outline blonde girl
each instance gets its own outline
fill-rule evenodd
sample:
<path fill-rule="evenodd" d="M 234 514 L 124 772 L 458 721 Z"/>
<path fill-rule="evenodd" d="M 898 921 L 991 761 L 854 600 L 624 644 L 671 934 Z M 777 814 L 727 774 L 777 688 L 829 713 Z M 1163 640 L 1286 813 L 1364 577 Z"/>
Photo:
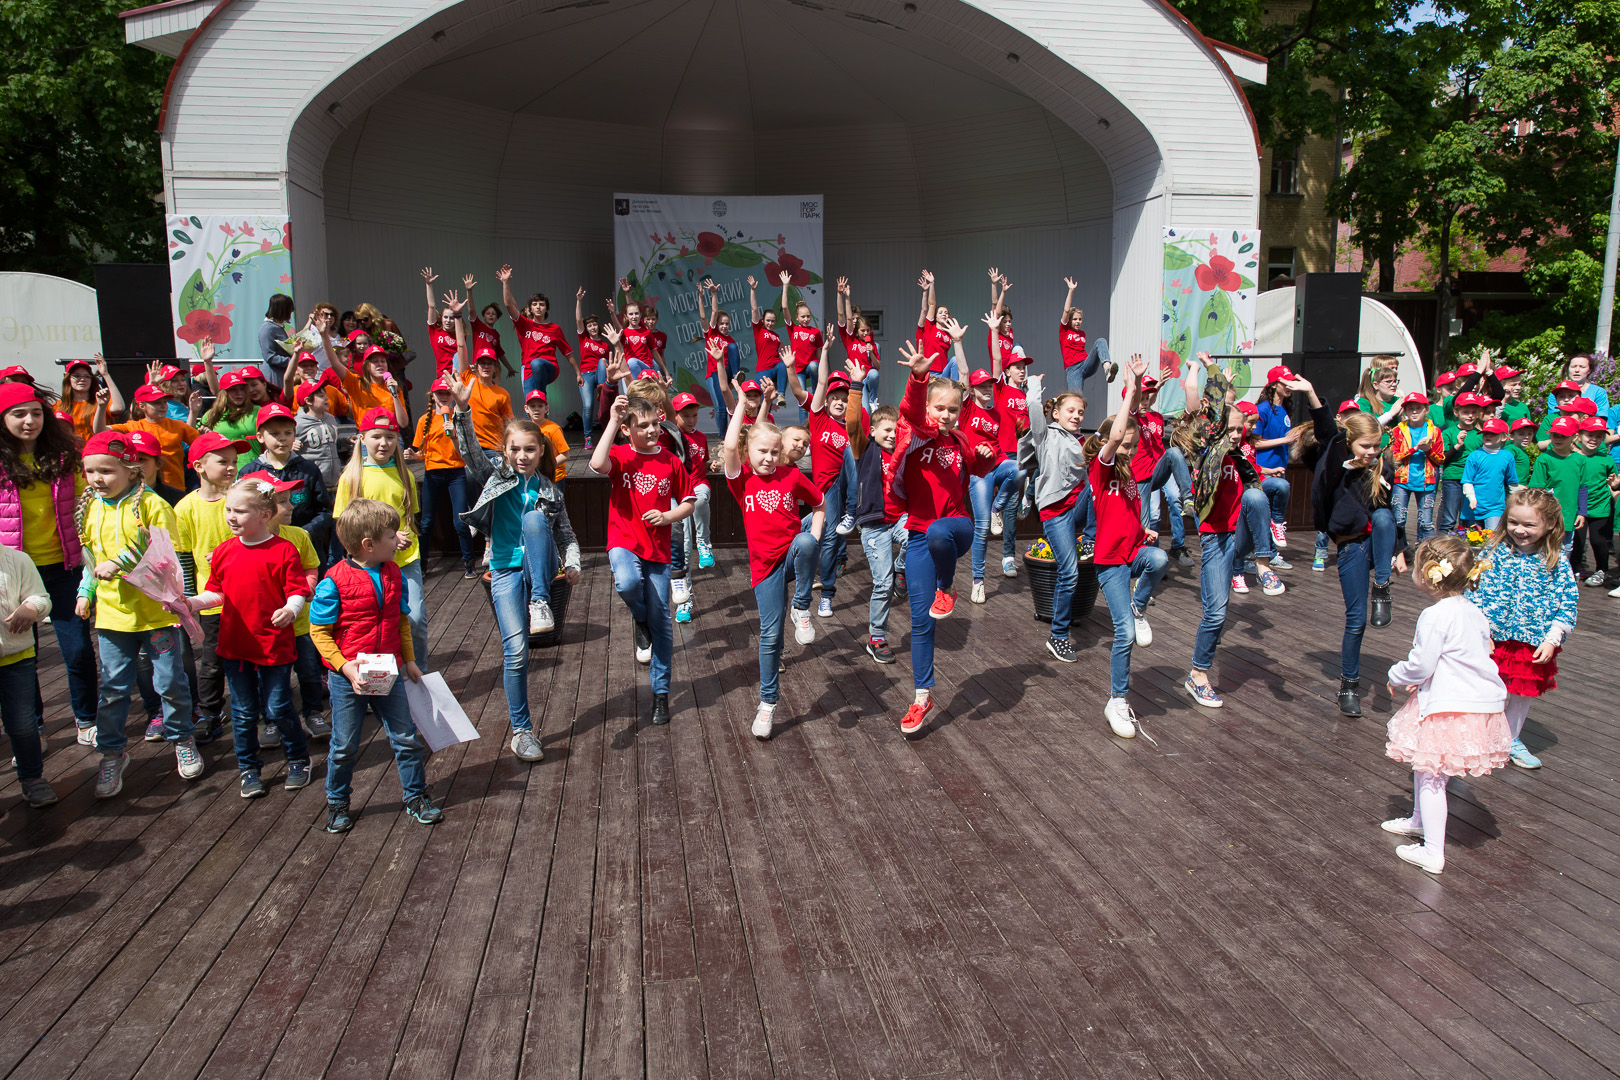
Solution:
<path fill-rule="evenodd" d="M 342 513 L 351 501 L 361 497 L 382 502 L 393 508 L 400 516 L 395 562 L 401 571 L 410 618 L 416 662 L 425 669 L 427 664 L 427 625 L 420 558 L 420 539 L 415 526 L 419 503 L 415 479 L 404 458 L 399 435 L 401 428 L 393 411 L 375 407 L 364 414 L 359 425 L 359 444 L 341 475 L 335 492 L 334 517 Z"/>

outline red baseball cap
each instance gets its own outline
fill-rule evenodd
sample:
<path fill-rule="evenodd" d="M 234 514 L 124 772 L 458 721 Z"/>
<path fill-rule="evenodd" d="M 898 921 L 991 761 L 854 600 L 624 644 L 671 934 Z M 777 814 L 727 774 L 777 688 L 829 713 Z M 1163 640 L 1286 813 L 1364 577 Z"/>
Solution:
<path fill-rule="evenodd" d="M 498 359 L 497 354 L 491 346 L 485 345 L 481 345 L 475 348 L 473 355 L 473 362 L 476 363 L 483 361 L 488 361 L 494 364 Z"/>
<path fill-rule="evenodd" d="M 1359 411 L 1359 407 L 1354 400 L 1346 400 L 1341 403 L 1336 414 L 1341 415 L 1347 412 Z"/>
<path fill-rule="evenodd" d="M 1245 415 L 1258 415 L 1258 410 L 1257 405 L 1253 402 L 1244 400 L 1237 402 L 1235 406 L 1239 412 Z"/>
<path fill-rule="evenodd" d="M 1411 392 L 1402 399 L 1402 406 L 1417 404 L 1426 406 L 1430 404 L 1430 401 L 1426 394 L 1419 392 Z"/>
<path fill-rule="evenodd" d="M 295 388 L 294 393 L 295 403 L 301 407 L 305 402 L 307 398 L 316 392 L 324 390 L 324 381 L 312 381 L 298 384 Z"/>
<path fill-rule="evenodd" d="M 258 379 L 262 381 L 267 381 L 265 377 L 257 366 L 250 365 L 240 369 L 237 373 L 243 380 L 252 379 Z"/>
<path fill-rule="evenodd" d="M 827 389 L 829 392 L 842 389 L 846 390 L 851 386 L 850 381 L 846 375 L 840 372 L 834 372 L 828 377 L 827 384 Z"/>
<path fill-rule="evenodd" d="M 81 457 L 101 455 L 113 456 L 124 462 L 132 464 L 136 461 L 137 448 L 125 433 L 110 430 L 106 430 L 93 434 L 84 446 Z"/>
<path fill-rule="evenodd" d="M 394 413 L 390 408 L 376 407 L 367 411 L 362 418 L 357 429 L 362 432 L 377 429 L 399 432 L 399 426 Z"/>
<path fill-rule="evenodd" d="M 93 366 L 90 361 L 83 359 L 72 359 L 65 364 L 65 372 L 71 372 L 78 367 L 82 367 L 93 370 Z"/>
<path fill-rule="evenodd" d="M 1527 428 L 1533 430 L 1537 428 L 1536 422 L 1528 418 L 1522 418 L 1511 422 L 1510 431 L 1515 431 Z"/>
<path fill-rule="evenodd" d="M 173 365 L 166 365 L 159 370 L 154 382 L 165 382 L 177 377 L 180 377 L 186 374 L 180 367 Z"/>
<path fill-rule="evenodd" d="M 1282 381 L 1290 381 L 1296 378 L 1295 373 L 1285 365 L 1277 365 L 1268 370 L 1266 378 L 1268 384 L 1273 382 Z"/>
<path fill-rule="evenodd" d="M 315 356 L 312 352 L 304 351 L 297 354 L 294 362 L 299 366 L 307 362 L 317 364 L 319 363 L 319 358 Z"/>
<path fill-rule="evenodd" d="M 1496 368 L 1493 373 L 1496 379 L 1500 381 L 1506 381 L 1520 376 L 1523 372 L 1505 365 Z"/>
<path fill-rule="evenodd" d="M 1582 386 L 1570 380 L 1564 380 L 1555 386 L 1553 392 L 1569 391 L 1579 395 Z"/>
<path fill-rule="evenodd" d="M 442 392 L 451 393 L 452 389 L 446 377 L 441 375 L 440 377 L 436 378 L 429 388 L 430 392 Z"/>
<path fill-rule="evenodd" d="M 1465 392 L 1456 396 L 1454 407 L 1465 407 L 1472 406 L 1484 408 L 1491 400 L 1486 396 L 1471 392 Z"/>
<path fill-rule="evenodd" d="M 373 344 L 365 350 L 362 356 L 362 361 L 368 360 L 375 355 L 380 355 L 387 357 L 388 354 L 386 349 L 379 345 Z"/>
<path fill-rule="evenodd" d="M 201 434 L 198 439 L 191 444 L 188 453 L 188 464 L 194 465 L 207 453 L 233 449 L 238 454 L 249 452 L 251 447 L 245 440 L 233 440 L 226 436 L 216 432 L 209 431 Z"/>
<path fill-rule="evenodd" d="M 740 393 L 757 392 L 761 393 L 763 392 L 758 383 L 753 380 L 748 380 L 741 383 L 738 388 Z M 829 379 L 829 387 L 831 381 Z"/>
<path fill-rule="evenodd" d="M 124 433 L 137 453 L 153 457 L 161 456 L 161 445 L 154 434 L 143 429 Z"/>
<path fill-rule="evenodd" d="M 1437 376 L 1435 380 L 1435 387 L 1444 386 L 1456 380 L 1457 376 L 1456 372 L 1452 371 L 1446 371 Z"/>
<path fill-rule="evenodd" d="M 974 369 L 969 376 L 969 382 L 970 386 L 976 386 L 993 381 L 993 376 L 987 371 L 983 369 Z"/>
<path fill-rule="evenodd" d="M 73 418 L 71 414 L 60 410 L 54 410 L 55 417 L 71 426 L 73 423 Z"/>
<path fill-rule="evenodd" d="M 549 402 L 545 392 L 537 389 L 528 392 L 525 396 L 525 402 L 534 401 Z M 685 396 L 691 397 L 690 394 Z"/>
<path fill-rule="evenodd" d="M 1584 396 L 1578 396 L 1560 407 L 1567 411 L 1580 413 L 1590 416 L 1595 416 L 1597 410 L 1595 402 L 1591 399 Z"/>
<path fill-rule="evenodd" d="M 1004 367 L 1011 364 L 1026 364 L 1032 359 L 1025 351 L 1021 344 L 1015 344 L 1013 348 L 1010 356 L 1003 357 L 1002 362 Z"/>
<path fill-rule="evenodd" d="M 1141 380 L 1141 390 L 1145 392 L 1156 391 L 1159 387 L 1159 380 L 1155 377 L 1151 375 L 1144 375 Z"/>
<path fill-rule="evenodd" d="M 1477 366 L 1472 363 L 1465 363 L 1456 368 L 1456 376 L 1459 378 L 1479 374 Z"/>
<path fill-rule="evenodd" d="M 200 363 L 195 363 L 190 366 L 190 374 L 193 379 L 201 378 L 205 374 L 207 366 Z"/>
<path fill-rule="evenodd" d="M 144 384 L 136 389 L 134 396 L 135 402 L 155 402 L 164 400 L 170 396 L 167 392 L 152 384 Z"/>
<path fill-rule="evenodd" d="M 221 375 L 219 379 L 219 391 L 224 391 L 243 384 L 245 380 L 244 375 L 239 371 L 230 371 Z"/>
<path fill-rule="evenodd" d="M 272 474 L 264 471 L 256 471 L 240 479 L 254 481 L 271 486 L 278 493 L 285 493 L 299 489 L 305 485 L 303 480 L 278 481 Z"/>
<path fill-rule="evenodd" d="M 1595 417 L 1590 417 L 1580 421 L 1580 427 L 1581 431 L 1595 431 L 1606 432 L 1607 428 L 1604 421 Z"/>
<path fill-rule="evenodd" d="M 0 387 L 0 414 L 21 405 L 40 401 L 36 388 L 31 383 L 2 383 Z"/>
<path fill-rule="evenodd" d="M 256 415 L 256 428 L 261 428 L 270 420 L 279 418 L 296 421 L 296 416 L 287 406 L 278 402 L 273 402 L 260 407 Z"/>
<path fill-rule="evenodd" d="M 1572 417 L 1561 417 L 1553 422 L 1550 427 L 1550 434 L 1561 436 L 1574 436 L 1580 429 L 1580 424 Z"/>
<path fill-rule="evenodd" d="M 1504 434 L 1508 432 L 1508 426 L 1506 422 L 1498 418 L 1491 418 L 1483 422 L 1482 429 L 1485 433 L 1498 434 Z"/>
<path fill-rule="evenodd" d="M 19 365 L 13 365 L 0 369 L 0 381 L 5 381 L 17 378 L 27 380 L 30 384 L 34 381 L 32 375 L 23 367 Z"/>
<path fill-rule="evenodd" d="M 698 399 L 692 393 L 684 392 L 676 395 L 672 400 L 671 405 L 673 411 L 678 412 L 686 408 L 699 405 Z"/>

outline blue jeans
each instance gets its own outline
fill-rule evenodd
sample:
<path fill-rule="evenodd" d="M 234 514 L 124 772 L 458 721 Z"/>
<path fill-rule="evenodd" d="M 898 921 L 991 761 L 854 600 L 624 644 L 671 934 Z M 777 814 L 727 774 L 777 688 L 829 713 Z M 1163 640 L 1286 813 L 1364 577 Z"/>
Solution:
<path fill-rule="evenodd" d="M 97 662 L 91 643 L 91 623 L 75 614 L 77 590 L 81 577 L 81 569 L 68 570 L 62 562 L 37 566 L 52 605 L 51 621 L 66 670 L 70 699 L 77 727 L 87 728 L 95 725 L 97 713 Z M 36 683 L 33 694 L 35 719 L 42 726 L 44 717 L 42 697 Z M 38 632 L 37 624 L 34 631 L 37 650 Z"/>
<path fill-rule="evenodd" d="M 597 394 L 597 390 L 602 381 L 602 372 L 600 368 L 594 371 L 581 373 L 582 383 L 579 387 L 580 399 L 582 404 L 581 415 L 587 440 L 589 442 L 591 425 L 590 419 L 593 415 Z"/>
<path fill-rule="evenodd" d="M 1284 477 L 1267 476 L 1262 478 L 1261 489 L 1269 502 L 1270 521 L 1277 524 L 1284 524 L 1292 487 Z"/>
<path fill-rule="evenodd" d="M 295 658 L 293 669 L 298 681 L 301 711 L 306 716 L 316 714 L 326 709 L 330 704 L 325 675 L 326 670 L 309 634 L 301 634 L 295 637 Z"/>
<path fill-rule="evenodd" d="M 1043 533 L 1053 553 L 1056 575 L 1053 596 L 1053 611 L 1050 635 L 1053 639 L 1065 639 L 1069 638 L 1070 614 L 1074 592 L 1078 582 L 1078 548 L 1076 524 L 1082 508 L 1078 499 L 1076 505 L 1066 512 L 1043 522 Z M 1082 500 L 1089 494 L 1089 487 L 1081 493 Z"/>
<path fill-rule="evenodd" d="M 426 642 L 428 628 L 424 592 L 422 560 L 418 559 L 400 568 L 405 602 L 408 606 L 415 661 L 422 670 L 430 670 L 427 658 L 428 652 Z"/>
<path fill-rule="evenodd" d="M 1018 472 L 1016 462 L 1005 458 L 987 476 L 971 478 L 969 487 L 974 533 L 971 551 L 972 576 L 975 581 L 983 580 L 992 516 L 996 511 L 995 504 L 1001 492 L 1010 479 L 1016 483 Z M 1005 522 L 1002 537 L 1003 557 L 1012 557 L 1015 545 L 1015 529 L 1006 529 Z"/>
<path fill-rule="evenodd" d="M 528 376 L 522 380 L 523 397 L 526 399 L 528 393 L 534 390 L 545 392 L 550 384 L 555 381 L 559 373 L 558 363 L 554 361 L 537 359 L 531 362 Z"/>
<path fill-rule="evenodd" d="M 1108 343 L 1105 338 L 1097 338 L 1091 345 L 1086 357 L 1078 364 L 1065 368 L 1066 390 L 1082 394 L 1084 381 L 1099 370 L 1102 363 L 1110 358 Z"/>
<path fill-rule="evenodd" d="M 1260 504 L 1259 514 L 1241 513 L 1235 530 L 1228 533 L 1204 533 L 1200 535 L 1202 555 L 1200 582 L 1202 615 L 1196 634 L 1192 665 L 1194 669 L 1207 672 L 1213 662 L 1224 628 L 1233 573 L 1254 550 L 1256 537 L 1252 531 L 1253 524 L 1264 526 L 1264 496 L 1252 489 L 1244 493 L 1245 502 L 1252 494 Z"/>
<path fill-rule="evenodd" d="M 422 492 L 421 536 L 425 543 L 432 535 L 435 523 L 448 504 L 451 514 L 451 518 L 464 563 L 470 562 L 474 556 L 471 534 L 468 525 L 461 515 L 468 509 L 467 498 L 466 469 L 462 468 L 439 468 L 425 471 Z"/>
<path fill-rule="evenodd" d="M 1234 562 L 1234 574 L 1247 564 L 1257 570 L 1254 564 L 1260 560 L 1268 560 L 1278 553 L 1269 525 L 1269 500 L 1261 489 L 1251 488 L 1244 491 L 1240 503 L 1240 527 L 1244 528 L 1249 539 L 1248 555 Z"/>
<path fill-rule="evenodd" d="M 1339 546 L 1337 560 L 1338 574 L 1345 605 L 1345 624 L 1341 647 L 1341 678 L 1353 680 L 1359 678 L 1360 653 L 1368 618 L 1369 585 L 1385 586 L 1390 580 L 1396 530 L 1393 512 L 1386 507 L 1372 510 L 1372 532 L 1366 536 Z"/>
<path fill-rule="evenodd" d="M 39 778 L 43 776 L 43 754 L 39 720 L 31 712 L 31 698 L 38 696 L 37 659 L 29 656 L 0 668 L 0 723 L 11 743 L 19 780 Z"/>
<path fill-rule="evenodd" d="M 863 408 L 868 412 L 880 406 L 879 389 L 881 375 L 880 370 L 875 366 L 868 370 L 861 383 Z"/>
<path fill-rule="evenodd" d="M 891 525 L 861 526 L 862 547 L 871 574 L 872 588 L 869 603 L 869 637 L 874 640 L 886 640 L 887 619 L 890 611 L 895 572 L 894 546 L 908 542 L 903 519 Z"/>
<path fill-rule="evenodd" d="M 801 418 L 807 417 L 809 400 L 813 399 L 818 384 L 819 374 L 819 360 L 809 362 L 799 374 L 799 379 L 807 395 L 805 402 L 801 404 Z"/>
<path fill-rule="evenodd" d="M 938 519 L 929 525 L 926 532 L 908 531 L 906 558 L 906 578 L 912 625 L 910 648 L 912 657 L 914 689 L 928 689 L 934 685 L 934 619 L 929 613 L 936 591 L 949 592 L 952 587 L 957 560 L 971 548 L 973 530 L 971 520 L 963 516 Z"/>
<path fill-rule="evenodd" d="M 767 365 L 765 357 L 756 357 L 756 369 L 753 377 L 763 385 L 763 380 L 767 378 L 771 379 L 779 394 L 785 397 L 790 393 L 786 379 L 786 366 L 782 364 L 779 358 Z"/>
<path fill-rule="evenodd" d="M 811 599 L 811 587 L 816 565 L 817 543 L 808 532 L 795 535 L 790 547 L 770 574 L 753 587 L 760 618 L 760 632 L 758 650 L 760 673 L 760 700 L 767 704 L 777 703 L 779 695 L 779 677 L 784 636 L 784 610 L 787 600 L 787 585 L 790 580 L 795 583 L 793 605 L 796 610 L 809 611 Z"/>
<path fill-rule="evenodd" d="M 532 730 L 532 723 L 528 700 L 527 678 L 529 669 L 528 620 L 529 591 L 524 568 L 491 569 L 491 600 L 501 638 L 503 658 L 503 687 L 508 705 L 510 725 L 513 731 Z"/>
<path fill-rule="evenodd" d="M 1435 536 L 1434 516 L 1437 494 L 1436 489 L 1416 490 L 1396 482 L 1392 487 L 1392 509 L 1396 527 L 1404 537 L 1410 497 L 1418 500 L 1418 542 Z"/>
<path fill-rule="evenodd" d="M 1162 488 L 1155 491 L 1143 501 L 1143 524 L 1145 528 L 1157 529 L 1163 503 L 1169 502 L 1169 516 L 1172 547 L 1180 548 L 1185 546 L 1185 517 L 1180 510 L 1182 495 L 1176 480 L 1172 479 Z"/>
<path fill-rule="evenodd" d="M 163 701 L 164 738 L 173 742 L 192 737 L 194 730 L 191 696 L 186 681 L 182 656 L 182 632 L 178 625 L 149 631 L 122 631 L 98 630 L 100 658 L 100 695 L 96 719 L 98 751 L 105 756 L 123 754 L 127 741 L 125 730 L 131 696 L 136 679 L 136 666 L 143 644 L 149 647 L 153 668 L 155 687 Z"/>
<path fill-rule="evenodd" d="M 819 575 L 822 586 L 822 597 L 830 601 L 836 594 L 837 563 L 839 556 L 848 549 L 846 539 L 838 535 L 835 527 L 844 512 L 846 505 L 847 487 L 845 474 L 843 470 L 824 493 L 824 525 L 819 547 Z M 808 517 L 804 527 L 808 531 Z"/>
<path fill-rule="evenodd" d="M 960 382 L 961 376 L 959 365 L 955 358 L 953 349 L 951 356 L 947 361 L 939 373 L 941 376 L 950 380 Z"/>
<path fill-rule="evenodd" d="M 534 510 L 521 515 L 521 530 L 524 553 L 521 568 L 528 576 L 523 583 L 525 587 L 518 600 L 525 606 L 537 601 L 550 602 L 550 587 L 556 575 L 560 559 L 551 525 L 543 512 Z"/>
<path fill-rule="evenodd" d="M 1144 609 L 1154 589 L 1168 571 L 1169 557 L 1160 547 L 1144 545 L 1139 549 L 1131 563 L 1096 567 L 1100 588 L 1106 600 L 1114 626 L 1114 636 L 1110 660 L 1110 697 L 1123 698 L 1129 690 L 1131 656 L 1135 640 L 1134 609 Z M 1138 582 L 1133 594 L 1130 583 L 1132 577 L 1136 577 Z"/>
<path fill-rule="evenodd" d="M 360 741 L 362 723 L 368 708 L 375 713 L 386 733 L 394 755 L 405 801 L 428 794 L 425 773 L 426 748 L 411 718 L 404 687 L 406 676 L 401 672 L 388 695 L 356 695 L 348 678 L 338 671 L 328 671 L 328 688 L 333 707 L 331 739 L 328 752 L 325 791 L 328 802 L 348 803 L 351 792 L 351 779 Z"/>
<path fill-rule="evenodd" d="M 643 559 L 625 548 L 613 547 L 608 552 L 615 590 L 629 609 L 634 621 L 645 623 L 650 631 L 652 647 L 650 678 L 652 692 L 669 693 L 673 652 L 673 637 L 670 608 L 670 564 Z"/>
<path fill-rule="evenodd" d="M 262 665 L 227 658 L 222 661 L 230 692 L 234 749 L 239 771 L 262 769 L 257 728 L 261 716 L 274 723 L 281 735 L 287 761 L 309 763 L 307 738 L 292 700 L 291 691 L 292 664 Z"/>
<path fill-rule="evenodd" d="M 726 406 L 718 374 L 708 376 L 706 383 L 712 403 L 718 430 L 723 433 L 729 429 L 729 421 L 730 413 Z"/>
<path fill-rule="evenodd" d="M 1438 531 L 1442 534 L 1448 534 L 1457 527 L 1465 503 L 1461 479 L 1442 479 L 1439 498 L 1440 508 Z"/>
<path fill-rule="evenodd" d="M 1184 498 L 1194 490 L 1189 467 L 1182 452 L 1178 447 L 1170 446 L 1165 449 L 1147 483 L 1147 490 L 1142 492 L 1143 524 L 1145 528 L 1156 528 L 1158 514 L 1153 495 L 1173 482 L 1176 490 L 1173 498 Z M 1170 509 L 1172 544 L 1178 547 L 1185 546 L 1185 522 L 1179 506 L 1173 504 Z"/>

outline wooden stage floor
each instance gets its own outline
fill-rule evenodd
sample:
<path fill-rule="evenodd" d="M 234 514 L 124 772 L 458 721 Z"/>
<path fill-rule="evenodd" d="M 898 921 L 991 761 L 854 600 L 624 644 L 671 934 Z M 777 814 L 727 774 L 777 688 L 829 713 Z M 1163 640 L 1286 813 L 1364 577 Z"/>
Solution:
<path fill-rule="evenodd" d="M 859 555 L 814 646 L 788 645 L 780 734 L 766 745 L 748 736 L 756 699 L 755 611 L 740 550 L 698 575 L 699 619 L 677 631 L 673 725 L 647 728 L 646 672 L 633 663 L 630 624 L 599 555 L 591 556 L 560 648 L 536 653 L 530 684 L 547 760 L 529 768 L 509 754 L 498 639 L 483 591 L 453 572 L 428 577 L 434 653 L 484 737 L 432 759 L 429 778 L 448 818 L 430 829 L 405 817 L 386 744 L 371 727 L 355 786 L 358 827 L 341 839 L 323 833 L 320 783 L 289 797 L 273 750 L 268 799 L 240 800 L 228 741 L 205 748 L 210 771 L 194 785 L 175 776 L 172 754 L 137 741 L 124 795 L 101 804 L 91 797 L 93 753 L 75 744 L 55 645 L 45 644 L 49 776 L 64 800 L 44 813 L 27 810 L 10 775 L 0 791 L 0 1075 L 37 1078 L 344 1077 L 1314 1077 L 1593 1077 L 1620 1067 L 1620 758 L 1612 722 L 1618 602 L 1588 589 L 1560 687 L 1532 719 L 1527 738 L 1547 768 L 1452 783 L 1449 863 L 1439 879 L 1397 861 L 1378 821 L 1408 810 L 1411 773 L 1383 756 L 1384 690 L 1361 721 L 1342 720 L 1332 704 L 1341 618 L 1336 575 L 1310 573 L 1306 551 L 1284 597 L 1236 597 L 1216 673 L 1228 707 L 1199 711 L 1179 688 L 1196 620 L 1196 574 L 1176 571 L 1151 611 L 1158 640 L 1138 653 L 1133 704 L 1157 742 L 1112 738 L 1103 722 L 1109 631 L 1102 607 L 1076 629 L 1082 662 L 1066 669 L 1047 659 L 1024 582 L 992 578 L 990 602 L 939 624 L 939 709 L 924 739 L 905 741 L 895 723 L 910 695 L 909 665 L 878 667 L 862 653 L 866 577 Z M 1367 634 L 1364 665 L 1371 683 L 1409 646 L 1417 593 L 1400 582 L 1394 626 Z"/>

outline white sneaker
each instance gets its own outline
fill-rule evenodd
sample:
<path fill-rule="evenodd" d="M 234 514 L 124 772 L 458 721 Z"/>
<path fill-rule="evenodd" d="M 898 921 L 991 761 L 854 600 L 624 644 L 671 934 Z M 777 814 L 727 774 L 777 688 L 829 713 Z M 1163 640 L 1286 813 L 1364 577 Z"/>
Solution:
<path fill-rule="evenodd" d="M 970 597 L 970 601 L 975 604 L 984 604 L 986 600 L 985 586 L 982 580 L 973 581 Z"/>
<path fill-rule="evenodd" d="M 1135 644 L 1140 647 L 1147 647 L 1151 645 L 1153 640 L 1153 633 L 1150 625 L 1144 614 L 1132 604 L 1132 611 L 1134 624 Z"/>
<path fill-rule="evenodd" d="M 84 728 L 77 728 L 76 733 L 76 740 L 78 745 L 94 747 L 96 740 L 97 729 L 93 726 Z"/>
<path fill-rule="evenodd" d="M 1381 823 L 1381 830 L 1398 835 L 1422 837 L 1423 833 L 1422 827 L 1413 823 L 1412 818 L 1389 819 Z"/>
<path fill-rule="evenodd" d="M 814 643 L 816 633 L 808 609 L 792 608 L 791 613 L 792 619 L 795 629 L 795 639 L 801 645 Z"/>
<path fill-rule="evenodd" d="M 752 726 L 752 734 L 759 740 L 767 740 L 771 737 L 774 721 L 775 704 L 760 702 Z"/>
<path fill-rule="evenodd" d="M 846 513 L 838 520 L 835 531 L 838 536 L 846 537 L 852 534 L 856 531 L 856 522 L 853 515 Z"/>
<path fill-rule="evenodd" d="M 1439 875 L 1442 871 L 1444 864 L 1443 853 L 1432 853 L 1425 844 L 1412 844 L 1396 847 L 1396 855 L 1402 860 L 1417 866 L 1431 874 Z"/>
<path fill-rule="evenodd" d="M 990 521 L 989 529 L 991 536 L 998 537 L 1003 536 L 1003 522 L 1002 515 L 998 512 L 993 512 Z"/>
<path fill-rule="evenodd" d="M 1620 598 L 1620 587 L 1616 587 L 1616 588 L 1609 591 L 1608 595 L 1612 597 Z"/>
<path fill-rule="evenodd" d="M 555 627 L 554 617 L 548 603 L 542 600 L 533 600 L 529 607 L 529 633 L 533 635 L 551 632 Z"/>
<path fill-rule="evenodd" d="M 1133 713 L 1125 698 L 1109 698 L 1105 710 L 1105 716 L 1113 733 L 1120 738 L 1133 738 L 1136 733 L 1136 723 Z"/>
<path fill-rule="evenodd" d="M 829 598 L 823 595 L 818 602 L 817 613 L 818 617 L 825 618 L 831 617 L 833 613 L 831 602 Z"/>
<path fill-rule="evenodd" d="M 1004 577 L 1013 578 L 1017 578 L 1017 570 L 1015 558 L 1011 556 L 1005 556 L 1002 561 L 1002 570 Z"/>
<path fill-rule="evenodd" d="M 677 578 L 672 581 L 671 588 L 671 599 L 674 604 L 681 604 L 687 602 L 690 598 L 690 587 L 688 581 L 684 578 Z"/>
<path fill-rule="evenodd" d="M 1271 531 L 1276 547 L 1281 548 L 1287 548 L 1286 525 L 1281 523 L 1271 522 L 1270 527 Z"/>

